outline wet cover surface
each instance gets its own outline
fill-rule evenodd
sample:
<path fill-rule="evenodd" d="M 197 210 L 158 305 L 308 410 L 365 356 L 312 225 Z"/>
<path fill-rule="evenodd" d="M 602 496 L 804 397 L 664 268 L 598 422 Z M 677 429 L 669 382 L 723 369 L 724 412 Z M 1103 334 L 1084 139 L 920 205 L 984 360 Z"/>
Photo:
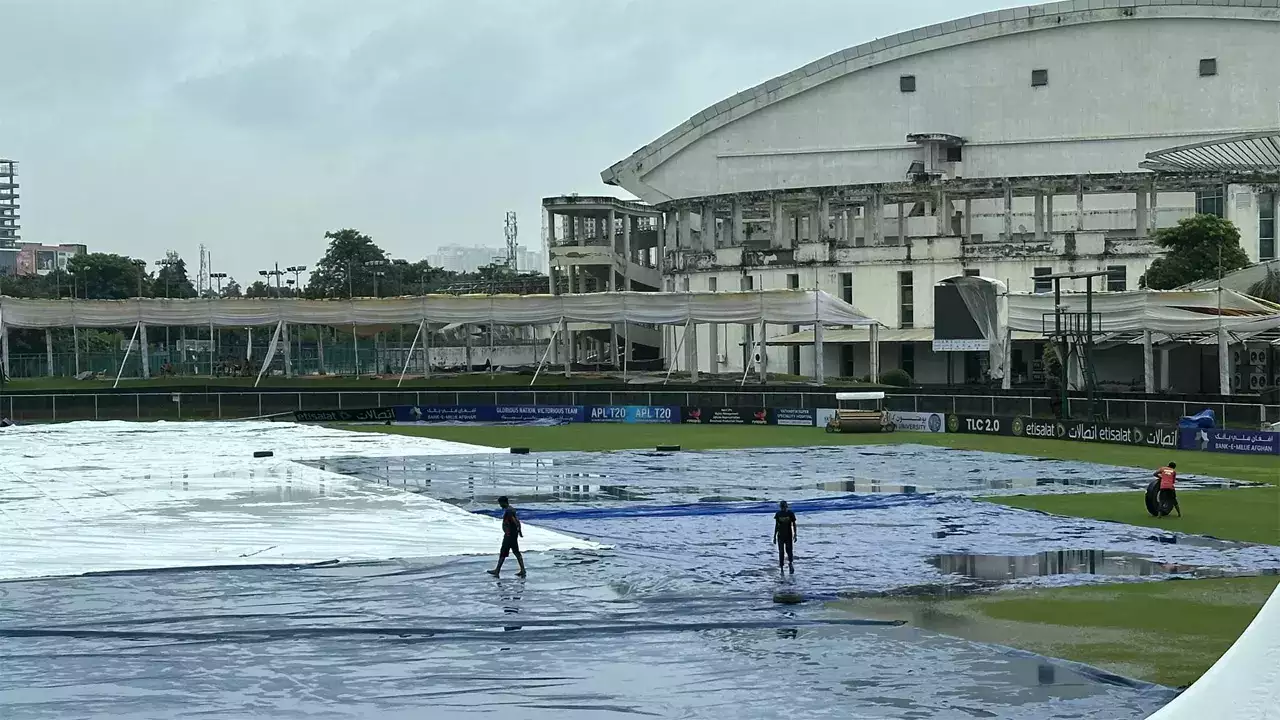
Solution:
<path fill-rule="evenodd" d="M 1141 471 L 1062 463 L 1049 465 L 994 455 L 946 461 L 916 452 L 840 449 L 661 454 L 627 453 L 315 461 L 316 466 L 487 512 L 498 494 L 510 495 L 526 523 L 606 543 L 611 549 L 529 553 L 529 578 L 485 576 L 493 558 L 446 558 L 340 566 L 138 573 L 0 583 L 0 714 L 7 718 L 143 718 L 222 717 L 297 718 L 539 717 L 1143 718 L 1174 693 L 1075 665 L 901 626 L 858 620 L 824 602 L 845 595 L 909 592 L 914 588 L 1070 583 L 1267 570 L 1280 565 L 1280 549 L 1189 538 L 1121 525 L 1057 518 L 972 501 L 963 492 L 992 486 L 1035 487 L 1040 479 L 1078 479 L 1081 484 L 1141 487 Z M 771 537 L 774 500 L 789 499 L 799 516 L 796 576 L 780 576 Z M 877 493 L 846 485 L 850 476 L 876 477 Z"/>

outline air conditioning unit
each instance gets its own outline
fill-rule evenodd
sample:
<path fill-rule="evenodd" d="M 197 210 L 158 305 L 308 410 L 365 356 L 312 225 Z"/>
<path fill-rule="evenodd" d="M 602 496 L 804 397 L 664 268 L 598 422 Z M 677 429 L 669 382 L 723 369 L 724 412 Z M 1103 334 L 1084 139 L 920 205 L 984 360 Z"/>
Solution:
<path fill-rule="evenodd" d="M 1242 353 L 1238 350 L 1232 350 L 1232 364 L 1237 366 L 1241 364 L 1242 360 Z"/>
<path fill-rule="evenodd" d="M 1238 389 L 1242 387 L 1242 375 L 1238 372 L 1233 375 L 1231 388 Z"/>
<path fill-rule="evenodd" d="M 1280 373 L 1276 373 L 1274 377 L 1273 386 L 1279 388 L 1280 388 Z"/>
<path fill-rule="evenodd" d="M 1248 385 L 1250 390 L 1258 390 L 1266 387 L 1265 376 L 1257 375 L 1250 375 Z"/>
<path fill-rule="evenodd" d="M 1249 349 L 1249 364 L 1253 366 L 1266 366 L 1267 354 L 1266 350 L 1258 349 Z"/>

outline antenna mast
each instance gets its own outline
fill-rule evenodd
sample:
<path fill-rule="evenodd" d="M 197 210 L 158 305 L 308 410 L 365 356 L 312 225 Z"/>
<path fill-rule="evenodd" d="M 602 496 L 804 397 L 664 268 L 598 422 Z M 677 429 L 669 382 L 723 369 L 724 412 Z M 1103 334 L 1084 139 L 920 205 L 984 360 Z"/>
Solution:
<path fill-rule="evenodd" d="M 515 211 L 507 211 L 505 221 L 506 257 L 507 267 L 513 271 L 518 271 L 517 252 L 517 243 L 518 233 L 517 216 Z"/>

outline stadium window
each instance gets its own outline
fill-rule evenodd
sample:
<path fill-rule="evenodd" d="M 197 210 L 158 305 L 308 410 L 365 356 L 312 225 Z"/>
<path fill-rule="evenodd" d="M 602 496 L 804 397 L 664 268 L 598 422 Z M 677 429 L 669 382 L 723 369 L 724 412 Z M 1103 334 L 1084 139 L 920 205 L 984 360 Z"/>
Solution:
<path fill-rule="evenodd" d="M 964 277 L 980 277 L 980 270 L 975 268 L 969 268 L 964 270 Z"/>
<path fill-rule="evenodd" d="M 1107 292 L 1125 292 L 1127 289 L 1127 269 L 1124 265 L 1107 266 L 1106 285 Z"/>
<path fill-rule="evenodd" d="M 912 271 L 903 271 L 898 273 L 899 279 L 899 293 L 900 327 L 904 329 L 914 328 L 914 283 Z"/>
<path fill-rule="evenodd" d="M 1217 62 L 1216 58 L 1205 58 L 1199 60 L 1199 76 L 1204 77 L 1217 76 Z"/>
<path fill-rule="evenodd" d="M 946 162 L 954 163 L 963 161 L 963 154 L 961 146 L 951 146 L 946 148 Z"/>
<path fill-rule="evenodd" d="M 840 346 L 840 377 L 850 378 L 855 376 L 854 347 L 852 343 L 842 343 Z"/>
<path fill-rule="evenodd" d="M 915 343 L 905 342 L 901 344 L 900 359 L 900 368 L 915 380 Z"/>
<path fill-rule="evenodd" d="M 710 277 L 708 280 L 708 290 L 711 292 L 716 292 L 718 288 L 718 282 L 716 277 Z"/>
<path fill-rule="evenodd" d="M 1053 291 L 1053 281 L 1046 277 L 1041 277 L 1052 275 L 1052 268 L 1046 267 L 1038 267 L 1033 269 L 1034 280 L 1033 293 L 1047 293 Z"/>
<path fill-rule="evenodd" d="M 1048 85 L 1048 69 L 1032 69 L 1031 82 L 1032 87 L 1042 87 Z"/>
<path fill-rule="evenodd" d="M 904 75 L 900 77 L 900 91 L 903 93 L 914 93 L 916 90 L 916 77 L 913 75 Z"/>
<path fill-rule="evenodd" d="M 853 273 L 839 273 L 840 297 L 845 303 L 853 304 Z"/>
<path fill-rule="evenodd" d="M 799 274 L 787 274 L 786 279 L 787 289 L 792 290 L 800 289 Z"/>
<path fill-rule="evenodd" d="M 1259 195 L 1259 260 L 1264 261 L 1276 259 L 1276 227 L 1277 193 L 1264 193 Z"/>
<path fill-rule="evenodd" d="M 1195 210 L 1196 214 L 1213 215 L 1220 218 L 1225 218 L 1225 204 L 1224 191 L 1220 186 L 1211 190 L 1203 191 L 1197 191 L 1195 194 Z"/>

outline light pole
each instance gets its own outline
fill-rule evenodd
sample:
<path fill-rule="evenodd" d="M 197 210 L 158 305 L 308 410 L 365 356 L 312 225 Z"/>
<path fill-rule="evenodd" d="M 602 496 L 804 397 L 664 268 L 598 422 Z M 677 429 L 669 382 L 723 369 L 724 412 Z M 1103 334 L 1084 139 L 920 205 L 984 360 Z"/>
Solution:
<path fill-rule="evenodd" d="M 217 281 L 217 288 L 216 292 L 219 297 L 221 296 L 222 284 L 223 279 L 228 278 L 226 273 L 217 272 L 215 273 L 210 273 L 210 278 Z"/>
<path fill-rule="evenodd" d="M 137 283 L 137 298 L 143 298 L 143 278 L 145 274 L 146 262 L 140 259 L 135 259 L 131 261 L 137 270 L 138 272 Z"/>
<path fill-rule="evenodd" d="M 276 297 L 280 297 L 280 277 L 286 272 L 279 269 L 278 263 L 276 263 L 273 270 L 260 270 L 259 275 L 268 278 L 267 285 L 269 290 L 271 285 L 270 277 L 275 277 L 277 290 Z"/>
<path fill-rule="evenodd" d="M 156 265 L 162 269 L 160 270 L 165 276 L 165 299 L 169 298 L 170 289 L 171 268 L 177 264 L 176 260 L 170 257 L 167 257 L 156 261 Z M 170 329 L 167 323 L 165 328 L 166 350 L 166 364 L 171 365 L 172 357 L 170 345 Z M 163 272 L 166 270 L 170 270 L 169 272 Z"/>
<path fill-rule="evenodd" d="M 308 270 L 306 265 L 297 265 L 295 266 L 286 267 L 285 272 L 294 274 L 294 279 L 293 284 L 296 290 L 301 290 L 300 274 Z"/>

